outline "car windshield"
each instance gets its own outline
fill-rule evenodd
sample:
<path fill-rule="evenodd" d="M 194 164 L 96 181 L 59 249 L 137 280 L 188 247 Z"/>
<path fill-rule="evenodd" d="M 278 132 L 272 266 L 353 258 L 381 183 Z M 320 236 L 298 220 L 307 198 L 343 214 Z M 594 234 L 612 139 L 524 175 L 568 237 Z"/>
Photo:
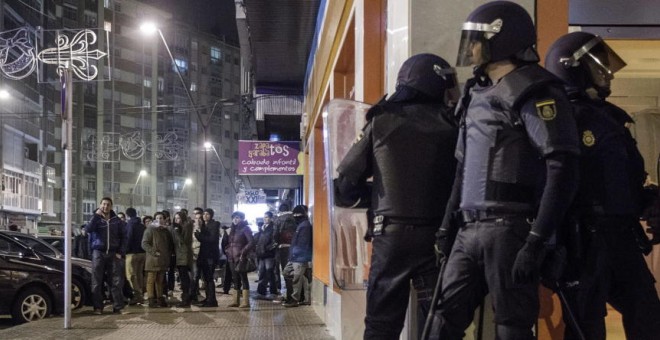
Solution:
<path fill-rule="evenodd" d="M 17 238 L 22 242 L 33 249 L 47 256 L 58 258 L 62 256 L 61 252 L 46 242 L 46 241 L 31 237 L 30 236 L 16 235 Z"/>

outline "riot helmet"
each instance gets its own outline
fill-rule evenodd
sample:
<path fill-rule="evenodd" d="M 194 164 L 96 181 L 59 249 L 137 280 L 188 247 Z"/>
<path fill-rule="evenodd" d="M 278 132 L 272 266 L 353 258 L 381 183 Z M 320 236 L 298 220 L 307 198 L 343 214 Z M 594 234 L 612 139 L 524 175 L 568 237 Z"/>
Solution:
<path fill-rule="evenodd" d="M 472 65 L 479 66 L 498 61 L 509 59 L 525 62 L 535 63 L 540 60 L 534 47 L 536 40 L 536 31 L 531 18 L 525 9 L 516 3 L 505 1 L 495 1 L 481 5 L 469 15 L 463 25 L 456 66 L 468 66 Z"/>
<path fill-rule="evenodd" d="M 428 53 L 421 53 L 413 56 L 407 59 L 402 65 L 399 71 L 397 79 L 396 92 L 387 100 L 391 102 L 398 102 L 410 100 L 414 98 L 418 98 L 417 93 L 421 93 L 426 99 L 433 101 L 447 103 L 457 101 L 459 95 L 457 78 L 455 69 L 448 64 L 445 60 L 436 55 Z"/>
<path fill-rule="evenodd" d="M 601 37 L 590 33 L 582 32 L 572 32 L 561 37 L 551 45 L 545 59 L 545 67 L 565 82 L 568 92 L 584 92 L 590 89 L 594 89 L 602 100 L 611 94 L 610 86 L 611 81 L 614 77 L 614 73 L 623 68 L 626 64 L 607 44 Z"/>

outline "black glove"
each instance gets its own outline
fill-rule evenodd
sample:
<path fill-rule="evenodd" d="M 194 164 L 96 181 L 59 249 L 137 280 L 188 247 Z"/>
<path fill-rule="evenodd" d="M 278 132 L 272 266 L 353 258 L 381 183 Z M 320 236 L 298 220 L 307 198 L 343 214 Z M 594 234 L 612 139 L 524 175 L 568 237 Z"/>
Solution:
<path fill-rule="evenodd" d="M 540 266 L 543 260 L 545 253 L 545 247 L 541 238 L 531 233 L 527 238 L 526 242 L 518 252 L 512 269 L 513 284 L 526 284 L 535 282 L 539 277 Z"/>
<path fill-rule="evenodd" d="M 448 257 L 451 251 L 452 245 L 452 241 L 449 232 L 445 229 L 440 228 L 436 234 L 436 241 L 434 249 L 435 250 L 436 258 L 437 262 L 436 263 L 439 267 L 443 260 L 444 260 Z"/>

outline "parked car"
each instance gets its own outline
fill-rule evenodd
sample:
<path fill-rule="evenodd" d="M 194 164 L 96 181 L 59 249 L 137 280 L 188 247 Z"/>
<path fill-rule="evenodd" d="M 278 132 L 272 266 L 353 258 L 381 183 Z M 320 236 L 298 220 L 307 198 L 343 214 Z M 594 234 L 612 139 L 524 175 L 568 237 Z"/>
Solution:
<path fill-rule="evenodd" d="M 0 231 L 0 236 L 4 236 L 18 244 L 12 247 L 17 249 L 21 247 L 28 249 L 22 252 L 32 251 L 36 255 L 24 261 L 37 265 L 49 266 L 50 268 L 59 274 L 59 280 L 63 283 L 64 259 L 63 254 L 53 247 L 47 242 L 30 235 L 17 232 Z M 92 270 L 91 261 L 77 258 L 72 258 L 72 308 L 77 309 L 85 305 L 91 305 L 91 276 Z M 0 278 L 0 285 L 4 284 Z M 0 271 L 5 267 L 0 266 Z M 8 297 L 14 295 L 4 295 Z M 21 320 L 25 322 L 31 320 Z M 60 302 L 57 306 L 61 306 Z"/>
<path fill-rule="evenodd" d="M 64 253 L 65 240 L 63 236 L 41 235 L 37 235 L 36 237 L 47 242 L 58 250 L 62 253 Z M 72 245 L 74 244 L 73 239 L 72 237 Z M 73 255 L 73 251 L 72 249 L 72 253 Z"/>

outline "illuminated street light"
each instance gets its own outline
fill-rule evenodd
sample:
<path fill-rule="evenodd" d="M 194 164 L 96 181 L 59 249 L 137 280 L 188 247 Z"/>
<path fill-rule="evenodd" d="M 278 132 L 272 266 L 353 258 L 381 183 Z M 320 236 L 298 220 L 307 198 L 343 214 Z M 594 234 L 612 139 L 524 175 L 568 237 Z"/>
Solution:
<path fill-rule="evenodd" d="M 134 192 L 138 184 L 138 183 L 142 177 L 147 176 L 147 171 L 143 169 L 139 172 L 138 176 L 134 185 L 131 189 L 130 194 L 130 206 L 133 207 L 133 204 Z"/>
<path fill-rule="evenodd" d="M 190 178 L 186 178 L 182 187 L 181 191 L 179 195 L 179 199 L 180 198 L 183 196 L 183 192 L 184 192 L 186 186 L 192 184 L 192 179 Z"/>
<path fill-rule="evenodd" d="M 178 65 L 175 60 L 167 42 L 161 30 L 152 22 L 145 22 L 140 26 L 140 30 L 145 34 L 150 35 L 156 32 L 158 33 L 174 66 L 177 75 L 182 84 L 187 96 L 196 115 L 200 123 L 204 123 L 203 122 L 202 118 L 197 108 L 190 92 L 189 87 L 186 83 L 183 77 Z"/>

